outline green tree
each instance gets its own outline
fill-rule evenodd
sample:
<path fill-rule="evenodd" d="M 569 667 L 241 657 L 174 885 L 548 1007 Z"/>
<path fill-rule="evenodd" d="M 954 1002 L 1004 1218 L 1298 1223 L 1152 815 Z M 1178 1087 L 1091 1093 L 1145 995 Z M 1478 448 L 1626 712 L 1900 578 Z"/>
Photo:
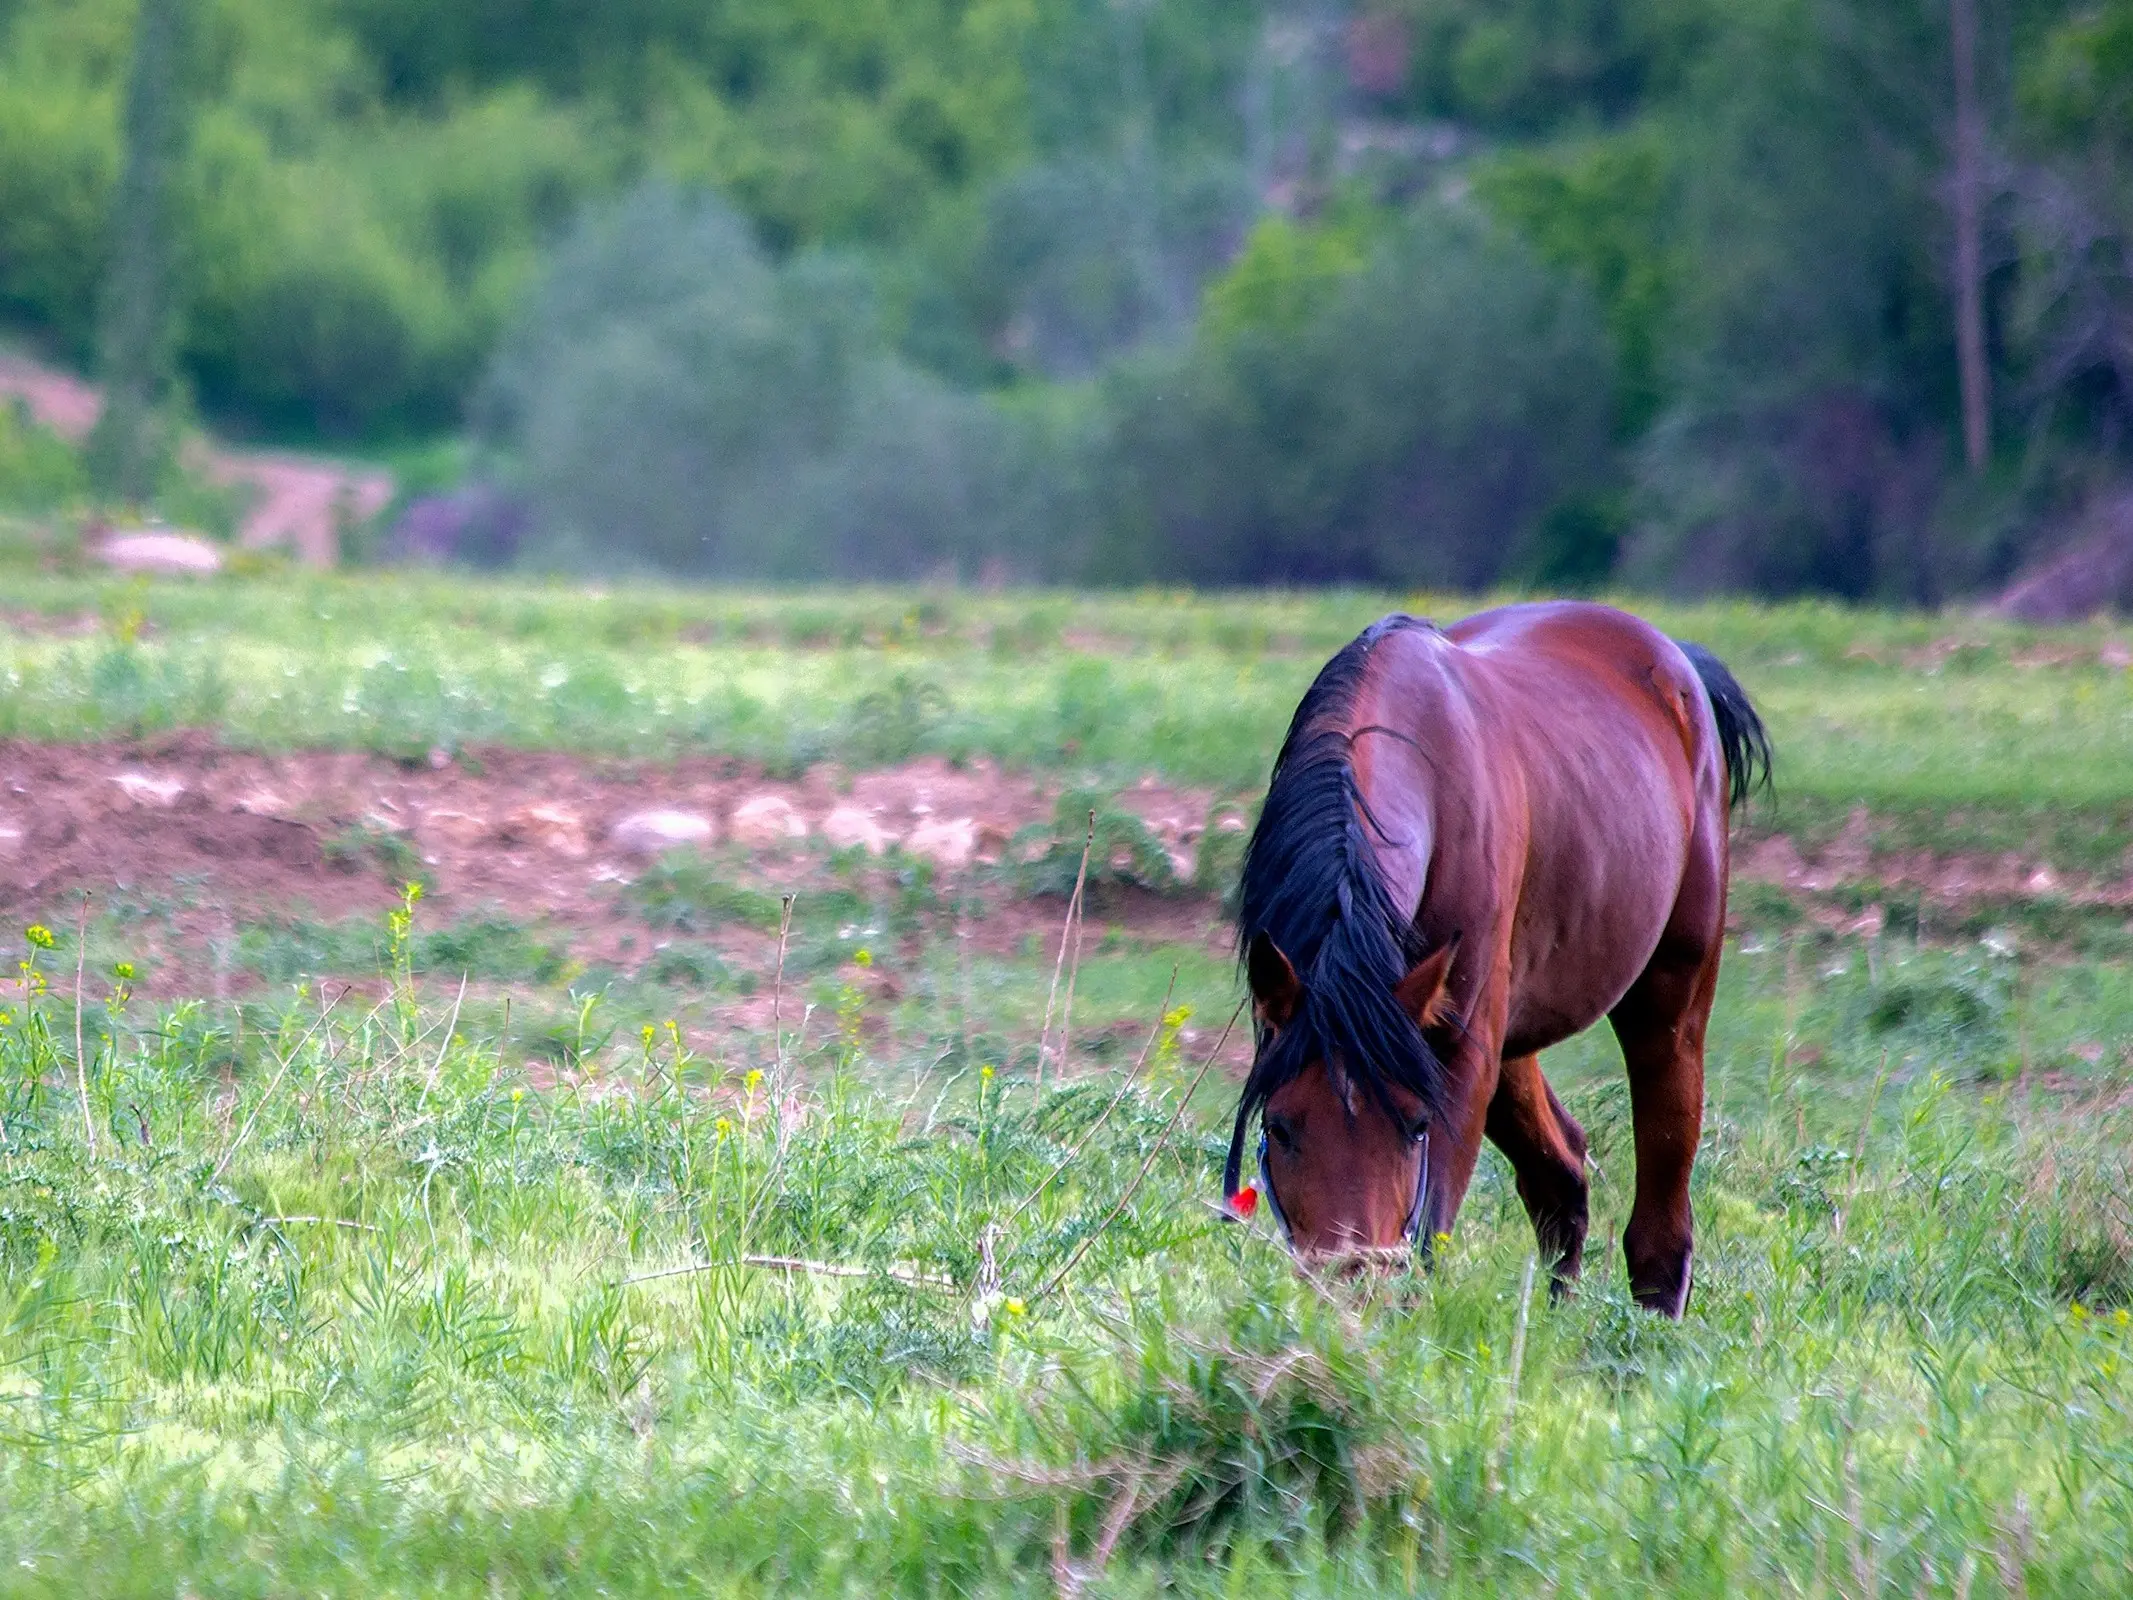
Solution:
<path fill-rule="evenodd" d="M 171 374 L 172 334 L 176 324 L 171 211 L 172 177 L 181 160 L 184 128 L 182 71 L 189 0 L 141 0 L 124 113 L 124 158 L 110 231 L 111 251 L 103 305 L 102 363 L 106 399 L 90 453 L 92 471 L 101 490 L 133 505 L 147 500 L 169 446 L 164 408 Z"/>
<path fill-rule="evenodd" d="M 2093 444 L 2121 463 L 2133 449 L 2133 3 L 2113 0 L 2048 27 L 2022 64 L 2018 90 L 2027 160 L 2015 169 L 2023 265 L 2010 320 L 2026 361 L 2026 384 L 2041 400 L 2039 429 Z"/>

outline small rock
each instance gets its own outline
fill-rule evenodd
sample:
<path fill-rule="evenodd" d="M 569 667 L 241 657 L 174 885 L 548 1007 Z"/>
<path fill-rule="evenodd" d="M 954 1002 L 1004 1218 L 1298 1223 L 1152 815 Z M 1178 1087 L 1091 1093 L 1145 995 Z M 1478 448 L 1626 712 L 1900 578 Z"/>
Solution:
<path fill-rule="evenodd" d="M 656 855 L 678 847 L 707 845 L 716 838 L 716 828 L 710 818 L 698 813 L 669 809 L 656 809 L 629 814 L 614 824 L 610 831 L 611 840 L 621 848 L 635 854 Z"/>
<path fill-rule="evenodd" d="M 423 834 L 462 848 L 474 846 L 484 841 L 490 834 L 490 825 L 486 817 L 453 809 L 437 808 L 424 811 L 420 820 Z"/>
<path fill-rule="evenodd" d="M 1840 933 L 1858 936 L 1869 940 L 1878 938 L 1886 927 L 1885 909 L 1879 902 L 1868 906 L 1857 916 L 1844 922 L 1838 929 Z"/>
<path fill-rule="evenodd" d="M 879 856 L 897 842 L 897 836 L 884 827 L 871 813 L 857 806 L 847 805 L 834 808 L 823 821 L 822 832 L 832 846 L 840 850 L 863 847 L 872 855 Z"/>
<path fill-rule="evenodd" d="M 1174 876 L 1182 882 L 1189 883 L 1193 879 L 1196 856 L 1186 841 L 1198 838 L 1202 829 L 1174 815 L 1166 815 L 1147 820 L 1147 825 L 1163 850 Z"/>
<path fill-rule="evenodd" d="M 993 865 L 1005 858 L 1011 847 L 1013 834 L 1006 828 L 996 823 L 987 822 L 979 824 L 975 858 L 980 864 Z"/>
<path fill-rule="evenodd" d="M 119 535 L 106 538 L 93 547 L 92 553 L 99 562 L 118 571 L 157 574 L 213 574 L 220 570 L 224 561 L 219 546 L 202 537 L 165 532 Z"/>
<path fill-rule="evenodd" d="M 507 845 L 534 845 L 570 859 L 582 859 L 589 851 L 587 832 L 584 822 L 576 811 L 558 804 L 533 804 L 518 808 L 505 818 L 496 831 L 497 841 Z"/>
<path fill-rule="evenodd" d="M 180 780 L 137 772 L 122 772 L 111 779 L 135 804 L 157 808 L 169 808 L 185 791 L 186 785 Z"/>
<path fill-rule="evenodd" d="M 730 829 L 732 837 L 736 842 L 751 848 L 768 848 L 787 844 L 805 838 L 809 830 L 804 819 L 790 801 L 779 795 L 764 794 L 744 802 L 732 814 Z"/>
<path fill-rule="evenodd" d="M 905 852 L 945 868 L 960 868 L 969 864 L 977 852 L 978 828 L 975 820 L 967 816 L 943 820 L 928 819 L 920 823 L 904 841 Z"/>
<path fill-rule="evenodd" d="M 25 834 L 22 829 L 12 826 L 0 826 L 0 857 L 12 858 L 20 853 L 25 841 Z"/>
<path fill-rule="evenodd" d="M 251 791 L 237 797 L 232 803 L 232 809 L 241 813 L 270 818 L 281 816 L 285 809 L 285 802 L 281 796 L 269 790 L 260 789 Z"/>
<path fill-rule="evenodd" d="M 2038 894 L 2049 893 L 2059 888 L 2059 881 L 2056 874 L 2047 866 L 2040 866 L 2028 876 L 2024 887 L 2031 893 Z"/>

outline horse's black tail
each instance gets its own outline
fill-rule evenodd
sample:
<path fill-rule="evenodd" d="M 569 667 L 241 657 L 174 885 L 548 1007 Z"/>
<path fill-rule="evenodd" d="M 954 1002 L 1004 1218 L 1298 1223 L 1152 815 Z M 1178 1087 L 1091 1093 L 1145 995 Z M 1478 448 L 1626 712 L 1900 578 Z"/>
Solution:
<path fill-rule="evenodd" d="M 1694 643 L 1677 641 L 1705 688 L 1714 715 L 1730 786 L 1730 805 L 1743 805 L 1758 787 L 1768 791 L 1772 785 L 1772 747 L 1764 725 L 1744 689 L 1714 653 Z"/>

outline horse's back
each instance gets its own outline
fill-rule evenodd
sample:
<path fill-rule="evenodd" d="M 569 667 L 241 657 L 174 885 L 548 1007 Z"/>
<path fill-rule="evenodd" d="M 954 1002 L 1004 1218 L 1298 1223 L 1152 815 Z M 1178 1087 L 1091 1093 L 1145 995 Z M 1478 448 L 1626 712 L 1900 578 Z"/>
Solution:
<path fill-rule="evenodd" d="M 1725 803 L 1723 758 L 1709 704 L 1693 664 L 1679 645 L 1648 621 L 1611 607 L 1588 602 L 1545 602 L 1507 606 L 1476 614 L 1446 629 L 1446 638 L 1459 647 L 1461 675 L 1470 692 L 1493 712 L 1497 735 L 1523 747 L 1538 778 L 1569 757 L 1581 757 L 1572 775 L 1603 784 L 1622 762 L 1632 763 L 1647 780 L 1661 777 L 1687 816 Z"/>

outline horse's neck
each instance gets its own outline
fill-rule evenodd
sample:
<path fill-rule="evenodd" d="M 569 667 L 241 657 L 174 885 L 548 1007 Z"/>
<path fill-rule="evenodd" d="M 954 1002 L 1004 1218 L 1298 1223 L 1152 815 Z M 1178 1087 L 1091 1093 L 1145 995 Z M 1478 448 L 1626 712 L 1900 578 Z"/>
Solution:
<path fill-rule="evenodd" d="M 1427 769 L 1413 746 L 1390 734 L 1357 730 L 1361 736 L 1352 739 L 1354 774 L 1365 811 L 1362 827 L 1373 847 L 1381 879 L 1394 905 L 1405 916 L 1412 917 L 1419 906 L 1427 881 L 1435 832 Z"/>
<path fill-rule="evenodd" d="M 1375 845 L 1385 889 L 1403 916 L 1416 916 L 1426 893 L 1435 895 L 1443 865 L 1434 860 L 1449 830 L 1456 834 L 1476 797 L 1467 787 L 1474 775 L 1475 709 L 1462 673 L 1466 653 L 1435 628 L 1408 628 L 1386 637 L 1373 651 L 1369 667 L 1346 714 L 1351 756 L 1358 789 L 1378 827 L 1365 826 Z"/>

